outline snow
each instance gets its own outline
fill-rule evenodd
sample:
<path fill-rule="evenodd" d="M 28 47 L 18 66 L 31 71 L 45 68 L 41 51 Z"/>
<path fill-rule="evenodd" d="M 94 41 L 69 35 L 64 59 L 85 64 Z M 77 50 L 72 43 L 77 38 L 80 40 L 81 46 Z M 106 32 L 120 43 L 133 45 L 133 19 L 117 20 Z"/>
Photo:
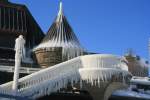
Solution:
<path fill-rule="evenodd" d="M 150 81 L 147 80 L 150 78 L 146 77 L 134 77 L 131 79 L 131 83 L 128 89 L 124 90 L 119 90 L 115 91 L 112 95 L 120 96 L 131 97 L 141 98 L 146 99 L 150 99 L 150 90 L 144 90 L 144 88 L 147 88 L 143 86 L 143 88 L 139 88 L 138 89 L 137 84 L 147 85 L 146 86 L 148 85 L 149 87 L 150 83 L 149 85 Z M 136 91 L 133 90 L 136 89 Z"/>
<path fill-rule="evenodd" d="M 150 99 L 150 95 L 149 94 L 145 94 L 132 91 L 126 90 L 119 90 L 115 91 L 112 95 L 120 96 L 133 97 L 141 98 Z"/>
<path fill-rule="evenodd" d="M 146 77 L 132 77 L 131 81 L 129 82 L 136 84 L 137 84 L 150 85 L 150 78 Z"/>

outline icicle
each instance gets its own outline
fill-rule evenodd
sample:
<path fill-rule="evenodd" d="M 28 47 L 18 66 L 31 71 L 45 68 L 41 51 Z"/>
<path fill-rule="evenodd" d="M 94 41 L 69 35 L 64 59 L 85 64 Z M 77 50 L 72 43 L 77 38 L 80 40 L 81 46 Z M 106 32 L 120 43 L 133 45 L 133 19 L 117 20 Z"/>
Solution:
<path fill-rule="evenodd" d="M 57 20 L 57 22 L 62 22 L 63 10 L 62 2 L 60 2 L 58 15 Z"/>

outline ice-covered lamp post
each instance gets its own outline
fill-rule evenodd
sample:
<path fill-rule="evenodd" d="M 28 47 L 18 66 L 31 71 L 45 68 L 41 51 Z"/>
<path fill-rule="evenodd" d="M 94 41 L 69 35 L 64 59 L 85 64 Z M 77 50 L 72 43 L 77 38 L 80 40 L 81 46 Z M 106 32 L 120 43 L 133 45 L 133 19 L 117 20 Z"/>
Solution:
<path fill-rule="evenodd" d="M 12 89 L 15 96 L 17 94 L 18 86 L 19 71 L 19 67 L 20 69 L 22 59 L 25 57 L 25 49 L 24 44 L 25 46 L 25 41 L 22 35 L 21 35 L 16 39 L 15 43 L 16 41 L 15 46 L 15 52 L 16 50 L 15 57 L 15 67 L 13 81 Z"/>

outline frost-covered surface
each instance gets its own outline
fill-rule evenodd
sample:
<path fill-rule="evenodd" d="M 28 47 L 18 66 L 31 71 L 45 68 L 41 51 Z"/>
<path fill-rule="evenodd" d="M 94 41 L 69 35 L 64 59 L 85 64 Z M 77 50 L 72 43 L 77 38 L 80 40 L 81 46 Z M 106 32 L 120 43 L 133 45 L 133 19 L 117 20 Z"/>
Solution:
<path fill-rule="evenodd" d="M 62 3 L 60 3 L 60 7 L 57 17 L 55 21 L 52 25 L 49 31 L 48 32 L 47 36 L 44 38 L 42 43 L 37 46 L 34 50 L 35 51 L 40 49 L 49 50 L 49 48 L 56 47 L 62 47 L 62 51 L 63 57 L 67 58 L 68 59 L 69 59 L 82 55 L 85 50 L 84 49 L 79 42 L 79 41 L 73 31 L 66 18 L 63 13 Z"/>
<path fill-rule="evenodd" d="M 86 83 L 90 83 L 92 86 L 96 86 L 94 85 L 98 84 L 98 87 L 101 87 L 101 82 L 111 81 L 109 80 L 111 80 L 113 75 L 117 75 L 115 76 L 122 74 L 122 78 L 124 81 L 125 76 L 129 75 L 130 74 L 126 71 L 123 71 L 119 69 L 107 68 L 83 68 L 79 69 L 79 72 L 82 80 L 86 81 Z"/>
<path fill-rule="evenodd" d="M 146 99 L 150 99 L 150 90 L 146 90 L 149 88 L 145 88 L 150 85 L 150 82 L 148 77 L 135 77 L 135 76 L 131 79 L 131 83 L 128 89 L 124 90 L 119 90 L 115 91 L 112 95 L 119 96 L 130 97 L 141 98 Z M 137 84 L 139 85 L 143 85 L 142 86 L 141 88 L 138 88 Z"/>
<path fill-rule="evenodd" d="M 148 77 L 134 77 L 131 79 L 131 83 L 137 84 L 150 85 L 150 78 Z"/>
<path fill-rule="evenodd" d="M 20 73 L 29 73 L 30 74 L 38 71 L 42 69 L 43 68 L 34 68 L 24 67 L 20 67 Z M 7 72 L 14 72 L 14 66 L 8 66 L 0 65 L 0 71 Z"/>
<path fill-rule="evenodd" d="M 94 55 L 88 55 L 75 58 L 48 68 L 44 69 L 40 71 L 19 79 L 19 85 L 20 89 L 18 90 L 19 94 L 18 95 L 31 97 L 34 98 L 35 98 L 46 95 L 61 89 L 62 88 L 66 88 L 68 83 L 71 82 L 71 85 L 74 85 L 74 83 L 85 81 L 92 84 L 93 85 L 95 85 L 95 80 L 99 81 L 98 82 L 99 88 L 100 86 L 100 81 L 106 81 L 110 80 L 112 75 L 116 75 L 120 73 L 124 76 L 129 74 L 127 70 L 128 67 L 127 66 L 122 60 L 123 60 L 121 57 L 107 54 L 98 54 Z M 3 84 L 5 85 L 1 86 L 0 84 L 0 88 L 4 86 L 6 89 L 11 86 L 11 83 L 7 83 L 7 85 Z M 2 92 L 4 92 L 0 90 L 0 94 Z M 9 88 L 8 91 L 11 91 Z"/>
<path fill-rule="evenodd" d="M 146 99 L 150 99 L 150 95 L 136 92 L 127 90 L 118 90 L 116 91 L 111 95 L 122 96 L 129 97 L 133 97 Z"/>
<path fill-rule="evenodd" d="M 125 62 L 125 59 L 122 57 L 110 54 L 92 54 L 94 55 L 90 55 L 82 56 L 80 57 L 82 61 L 82 65 L 84 65 L 83 68 L 111 68 L 124 70 L 128 71 L 128 67 Z"/>
<path fill-rule="evenodd" d="M 25 46 L 25 41 L 22 35 L 21 35 L 16 39 L 15 44 L 15 52 L 16 50 L 15 57 L 15 67 L 13 81 L 12 89 L 15 95 L 16 95 L 18 89 L 18 85 L 19 73 L 21 65 L 21 61 L 22 61 L 24 57 L 25 59 L 25 49 L 24 44 Z"/>

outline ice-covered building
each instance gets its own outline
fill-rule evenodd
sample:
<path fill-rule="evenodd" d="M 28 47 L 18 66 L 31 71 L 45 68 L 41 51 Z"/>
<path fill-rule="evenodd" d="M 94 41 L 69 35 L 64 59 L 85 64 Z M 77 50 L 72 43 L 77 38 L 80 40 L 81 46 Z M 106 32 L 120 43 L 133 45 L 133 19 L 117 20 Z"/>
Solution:
<path fill-rule="evenodd" d="M 47 34 L 39 45 L 34 49 L 38 63 L 41 65 L 39 66 L 46 67 L 51 66 L 62 62 L 73 58 L 84 54 L 85 52 L 84 48 L 81 45 L 73 30 L 69 24 L 66 17 L 63 12 L 62 2 L 61 4 L 60 2 L 60 6 L 58 14 L 55 20 L 52 24 L 52 25 L 48 31 Z"/>
<path fill-rule="evenodd" d="M 10 82 L 0 85 L 0 96 L 9 96 L 6 98 L 14 98 L 39 99 L 43 99 L 47 96 L 49 99 L 52 95 L 53 97 L 52 93 L 61 94 L 69 94 L 69 96 L 74 95 L 78 95 L 75 97 L 82 97 L 83 94 L 87 94 L 83 97 L 92 97 L 93 100 L 107 100 L 115 90 L 125 88 L 127 87 L 127 84 L 131 76 L 130 72 L 128 71 L 127 60 L 123 57 L 115 55 L 109 54 L 91 54 L 86 51 L 82 46 L 74 33 L 65 16 L 63 12 L 62 4 L 60 1 L 60 6 L 58 14 L 55 20 L 49 30 L 46 36 L 44 37 L 43 33 L 25 6 L 20 5 L 11 3 L 6 0 L 0 0 L 0 5 L 11 7 L 9 6 L 18 7 L 17 10 L 8 9 L 10 10 L 4 8 L 0 9 L 0 14 L 8 12 L 2 22 L 6 23 L 8 20 L 8 29 L 12 32 L 18 32 L 14 33 L 16 37 L 11 40 L 12 42 L 19 34 L 23 35 L 26 41 L 26 45 L 27 51 L 32 51 L 34 52 L 32 61 L 38 61 L 30 64 L 32 66 L 20 67 L 19 73 L 27 75 L 19 79 L 16 78 L 17 86 L 16 90 L 17 94 L 14 95 L 12 90 L 13 84 L 11 81 L 12 73 L 14 70 L 14 66 L 3 66 L 5 65 L 0 66 L 0 71 L 7 72 L 4 74 L 0 72 L 0 79 L 3 79 L 3 83 L 10 80 Z M 34 68 L 33 65 L 37 65 L 36 64 L 43 68 Z M 9 79 L 3 77 L 8 75 Z M 88 98 L 85 98 L 81 100 L 88 100 Z M 3 29 L 7 29 L 3 25 Z M 11 22 L 11 17 L 14 18 Z M 25 34 L 20 32 L 24 32 L 25 27 Z M 25 12 L 26 16 L 23 16 Z M 9 61 L 10 59 L 5 60 Z M 81 93 L 86 92 L 87 93 Z"/>

